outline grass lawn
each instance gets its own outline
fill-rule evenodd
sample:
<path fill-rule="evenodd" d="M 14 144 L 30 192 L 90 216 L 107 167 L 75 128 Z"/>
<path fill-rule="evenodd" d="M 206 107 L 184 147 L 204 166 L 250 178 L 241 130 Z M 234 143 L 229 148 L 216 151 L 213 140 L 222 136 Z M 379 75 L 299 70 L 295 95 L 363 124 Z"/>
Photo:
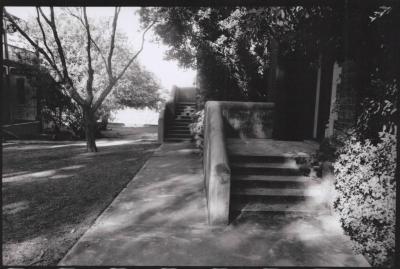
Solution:
<path fill-rule="evenodd" d="M 112 131 L 106 132 L 106 136 L 111 138 L 98 139 L 97 144 L 99 149 L 99 153 L 86 153 L 84 141 L 66 141 L 62 142 L 42 141 L 16 141 L 3 144 L 3 172 L 2 191 L 3 213 L 2 217 L 3 251 L 3 265 L 55 265 L 66 253 L 95 220 L 100 213 L 110 204 L 113 199 L 128 183 L 151 155 L 158 146 L 156 142 L 156 127 L 134 128 L 117 127 Z"/>

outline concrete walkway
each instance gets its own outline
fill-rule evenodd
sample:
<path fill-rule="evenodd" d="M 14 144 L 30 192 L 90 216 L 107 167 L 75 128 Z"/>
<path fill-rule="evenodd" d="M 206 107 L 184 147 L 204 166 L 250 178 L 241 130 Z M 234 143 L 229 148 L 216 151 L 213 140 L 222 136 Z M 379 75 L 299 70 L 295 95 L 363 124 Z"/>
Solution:
<path fill-rule="evenodd" d="M 298 217 L 293 216 L 275 215 L 259 220 L 252 218 L 243 220 L 239 217 L 231 225 L 221 228 L 215 228 L 208 226 L 201 157 L 190 143 L 164 143 L 147 162 L 143 168 L 66 255 L 59 264 L 64 266 L 85 265 L 103 265 L 138 266 L 142 265 L 165 266 L 305 266 L 369 266 L 362 256 L 353 254 L 350 241 L 343 233 L 338 222 L 331 216 Z"/>

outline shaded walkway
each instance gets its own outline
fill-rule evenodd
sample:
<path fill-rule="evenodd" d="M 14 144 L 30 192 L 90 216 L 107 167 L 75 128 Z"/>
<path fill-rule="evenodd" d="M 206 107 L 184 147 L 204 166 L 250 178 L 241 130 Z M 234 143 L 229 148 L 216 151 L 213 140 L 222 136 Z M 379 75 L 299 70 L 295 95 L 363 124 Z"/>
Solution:
<path fill-rule="evenodd" d="M 152 265 L 181 266 L 197 265 L 210 266 L 260 266 L 264 265 L 277 266 L 368 266 L 363 256 L 353 256 L 349 240 L 343 235 L 339 225 L 332 216 L 318 216 L 305 218 L 297 216 L 272 215 L 258 221 L 254 219 L 245 221 L 237 220 L 225 228 L 214 228 L 207 225 L 207 216 L 201 158 L 190 143 L 164 143 L 147 162 L 143 168 L 62 260 L 59 265 Z"/>

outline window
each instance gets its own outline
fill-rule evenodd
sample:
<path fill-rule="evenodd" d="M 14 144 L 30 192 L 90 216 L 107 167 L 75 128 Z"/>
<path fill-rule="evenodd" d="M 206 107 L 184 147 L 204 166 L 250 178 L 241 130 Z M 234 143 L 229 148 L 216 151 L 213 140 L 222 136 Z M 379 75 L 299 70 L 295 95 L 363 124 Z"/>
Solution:
<path fill-rule="evenodd" d="M 23 78 L 18 78 L 16 81 L 17 91 L 17 95 L 19 104 L 25 104 L 26 100 L 25 91 L 25 79 Z"/>

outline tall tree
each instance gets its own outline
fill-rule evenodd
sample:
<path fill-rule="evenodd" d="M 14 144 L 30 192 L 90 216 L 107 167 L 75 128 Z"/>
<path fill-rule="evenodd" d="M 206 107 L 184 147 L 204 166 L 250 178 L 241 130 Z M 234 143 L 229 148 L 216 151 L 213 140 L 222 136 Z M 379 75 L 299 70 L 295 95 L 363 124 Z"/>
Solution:
<path fill-rule="evenodd" d="M 83 37 L 77 40 L 72 40 L 65 36 L 75 31 L 59 31 L 59 22 L 56 18 L 54 7 L 50 7 L 48 14 L 40 7 L 36 7 L 36 21 L 41 33 L 40 43 L 36 42 L 31 33 L 16 21 L 14 17 L 4 9 L 4 16 L 10 23 L 44 58 L 51 71 L 52 76 L 62 88 L 79 106 L 83 112 L 87 145 L 87 152 L 97 152 L 95 137 L 96 121 L 95 114 L 107 97 L 121 80 L 129 68 L 143 49 L 145 36 L 148 30 L 153 26 L 154 22 L 150 23 L 142 33 L 140 48 L 134 53 L 126 52 L 124 59 L 120 56 L 116 65 L 115 63 L 116 38 L 118 38 L 117 25 L 121 7 L 115 7 L 110 30 L 104 30 L 101 36 L 109 35 L 108 46 L 104 46 L 104 42 L 96 42 L 100 40 L 92 35 L 93 26 L 89 22 L 86 7 L 65 10 L 64 15 L 68 15 L 71 25 L 80 25 L 74 29 Z M 70 42 L 78 42 L 81 46 L 79 51 L 68 49 L 75 46 Z"/>

